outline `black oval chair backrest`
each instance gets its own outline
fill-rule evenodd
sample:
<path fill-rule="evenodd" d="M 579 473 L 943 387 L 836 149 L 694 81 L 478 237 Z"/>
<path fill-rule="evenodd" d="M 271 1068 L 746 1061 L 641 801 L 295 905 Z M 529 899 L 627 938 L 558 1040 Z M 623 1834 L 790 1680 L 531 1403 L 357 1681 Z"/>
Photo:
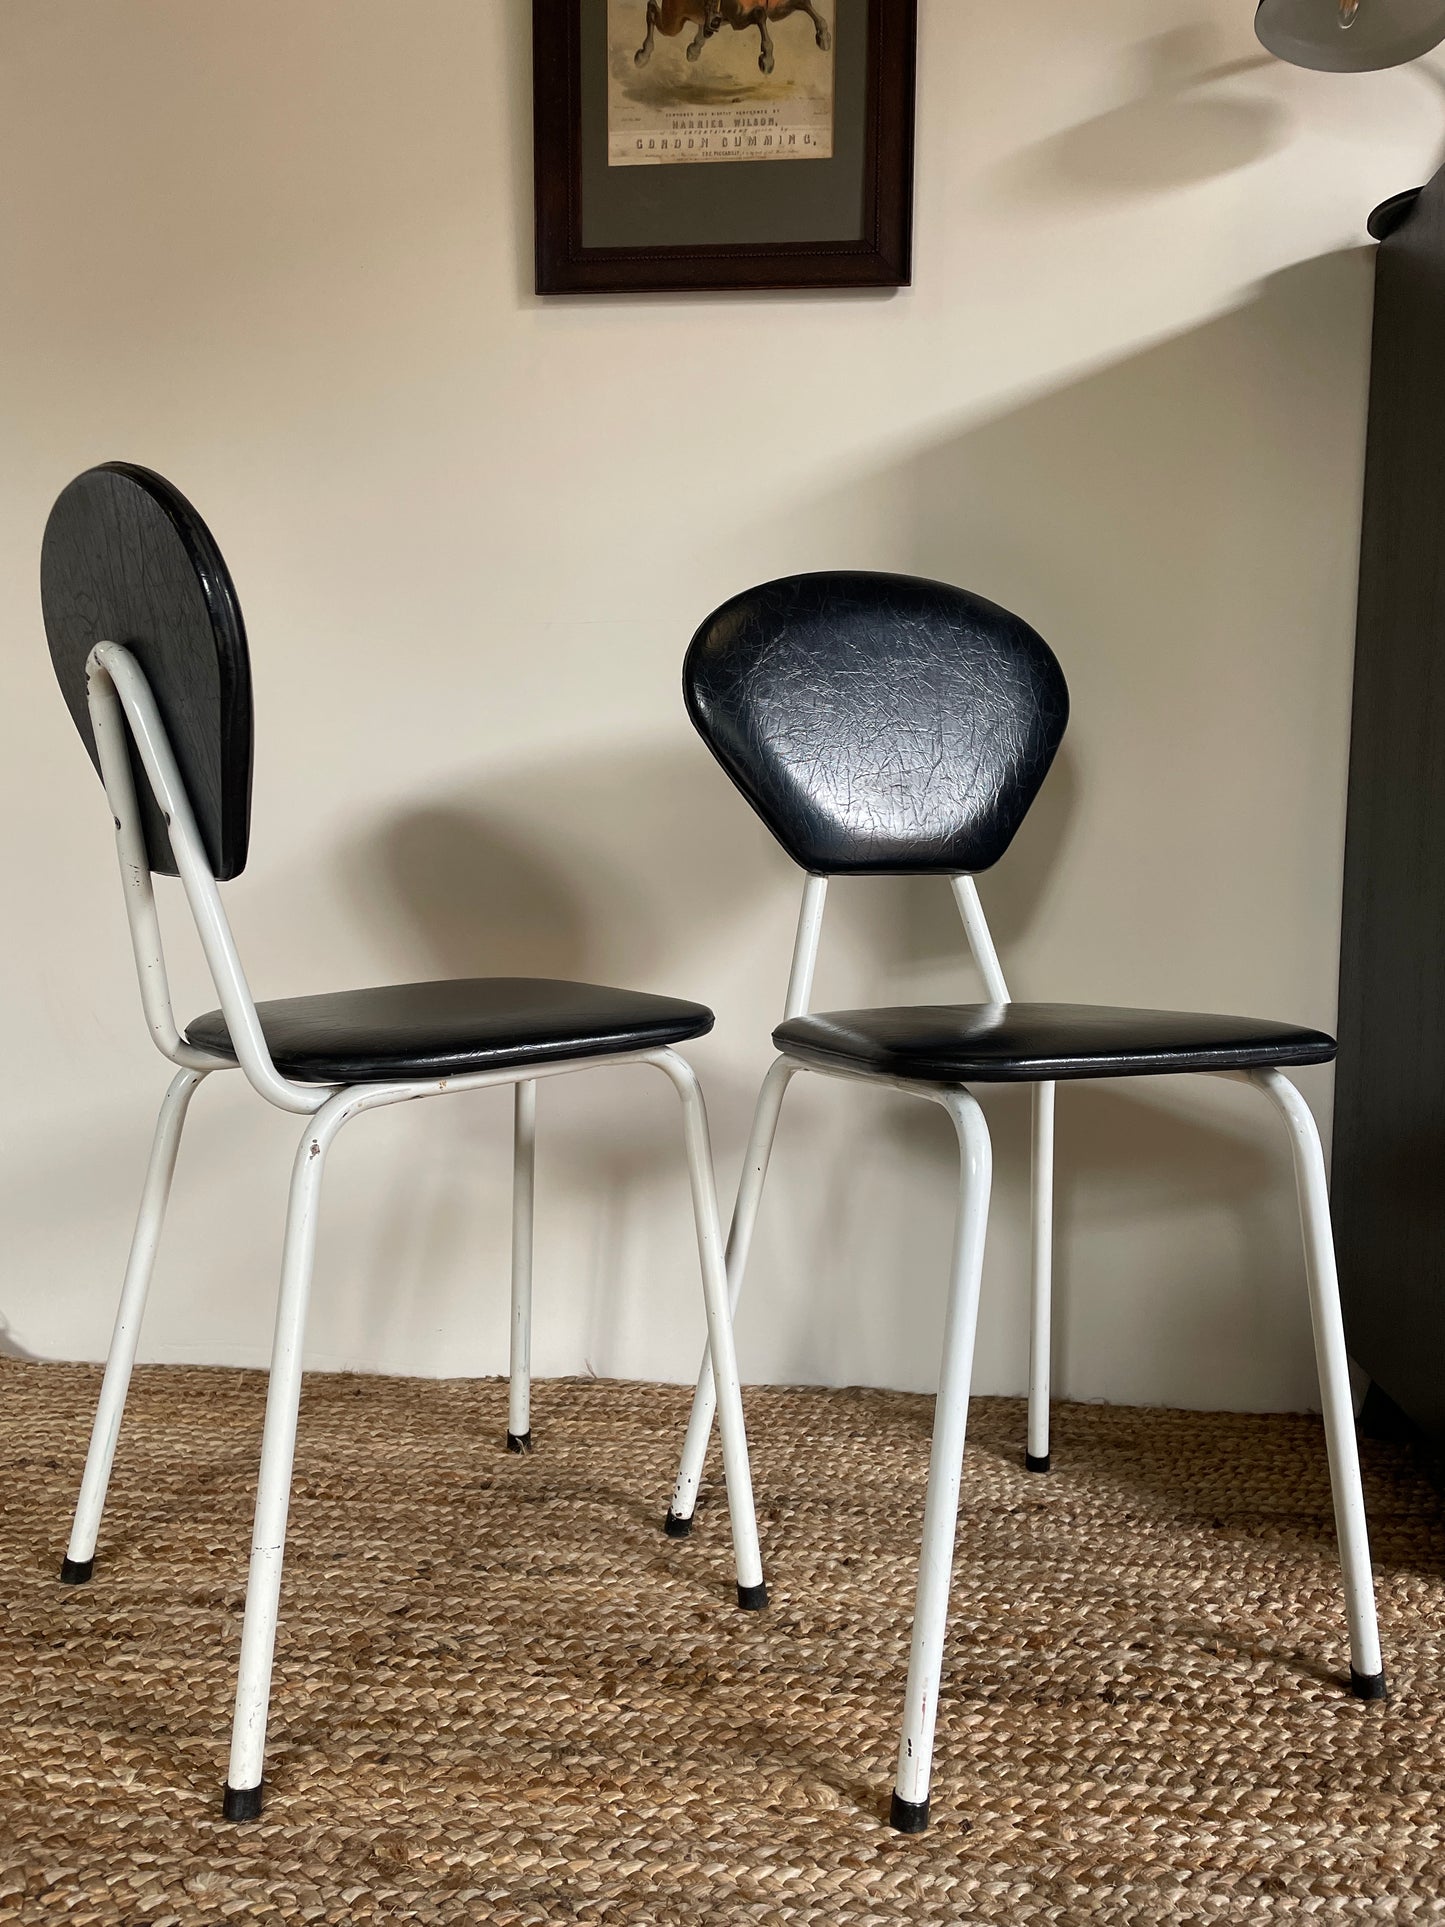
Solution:
<path fill-rule="evenodd" d="M 683 681 L 690 716 L 720 763 L 795 862 L 814 874 L 957 873 L 985 870 L 1004 853 L 1043 782 L 1068 722 L 1068 692 L 1060 666 L 1044 641 L 1021 619 L 965 590 L 913 577 L 836 571 L 785 578 L 737 595 L 702 624 L 687 652 Z"/>
<path fill-rule="evenodd" d="M 249 831 L 253 729 L 249 657 L 240 609 L 227 568 L 205 524 L 183 496 L 160 476 L 130 464 L 107 463 L 84 472 L 63 490 L 50 514 L 42 544 L 42 605 L 52 661 L 68 707 L 92 761 L 99 768 L 87 702 L 86 662 L 97 642 L 123 643 L 135 656 L 155 698 L 216 879 L 234 878 L 245 866 Z M 177 874 L 165 823 L 132 749 L 141 819 L 152 870 Z"/>

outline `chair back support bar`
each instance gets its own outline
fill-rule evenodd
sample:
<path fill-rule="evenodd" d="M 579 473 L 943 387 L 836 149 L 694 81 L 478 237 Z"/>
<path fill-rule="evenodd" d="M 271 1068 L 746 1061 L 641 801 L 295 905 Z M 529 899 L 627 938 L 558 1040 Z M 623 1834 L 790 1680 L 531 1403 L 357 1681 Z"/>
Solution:
<path fill-rule="evenodd" d="M 805 879 L 785 1001 L 783 1021 L 810 1014 L 812 989 L 825 912 L 828 878 L 810 873 Z M 970 875 L 950 879 L 972 958 L 982 979 L 989 1003 L 1009 1003 L 1011 999 L 975 881 Z"/>
<path fill-rule="evenodd" d="M 784 1021 L 810 1012 L 812 990 L 826 904 L 828 881 L 824 876 L 809 874 L 805 880 L 784 1008 Z"/>
<path fill-rule="evenodd" d="M 279 1108 L 304 1114 L 316 1111 L 332 1095 L 329 1087 L 297 1085 L 276 1071 L 184 782 L 152 691 L 129 649 L 104 641 L 93 648 L 87 665 L 88 713 L 100 771 L 116 827 L 117 847 L 143 1006 L 151 1035 L 165 1056 L 186 1069 L 230 1068 L 230 1060 L 194 1048 L 181 1037 L 174 1019 L 131 754 L 140 763 L 147 790 L 167 832 L 168 844 L 241 1069 L 256 1090 Z"/>
<path fill-rule="evenodd" d="M 959 876 L 952 879 L 952 887 L 962 918 L 969 947 L 991 1003 L 1006 1004 L 1012 1001 L 985 915 L 975 880 L 970 876 Z"/>

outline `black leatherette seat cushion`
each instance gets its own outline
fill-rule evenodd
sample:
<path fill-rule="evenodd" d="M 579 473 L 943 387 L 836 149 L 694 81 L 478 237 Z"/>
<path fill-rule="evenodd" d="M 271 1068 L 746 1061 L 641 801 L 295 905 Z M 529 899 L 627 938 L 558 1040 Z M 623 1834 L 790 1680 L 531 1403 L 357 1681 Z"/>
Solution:
<path fill-rule="evenodd" d="M 1323 1032 L 1284 1023 L 1220 1015 L 1059 1004 L 1017 1003 L 889 1008 L 821 1013 L 786 1021 L 772 1033 L 778 1049 L 806 1063 L 884 1077 L 946 1083 L 1031 1082 L 1187 1072 L 1211 1072 L 1325 1063 L 1334 1059 L 1336 1042 Z"/>
<path fill-rule="evenodd" d="M 1070 703 L 1062 669 L 1042 638 L 1023 620 L 972 592 L 920 578 L 864 572 L 826 572 L 780 579 L 736 596 L 705 621 L 687 651 L 683 685 L 691 718 L 717 759 L 790 856 L 812 873 L 956 873 L 986 869 L 1002 856 L 1044 780 L 1064 732 Z"/>
<path fill-rule="evenodd" d="M 447 1077 L 568 1059 L 660 1048 L 706 1034 L 713 1026 L 713 1013 L 702 1004 L 582 983 L 528 978 L 486 978 L 389 986 L 261 1003 L 256 1009 L 277 1070 L 299 1081 L 347 1084 Z M 214 1010 L 188 1026 L 187 1041 L 200 1048 L 234 1056 L 223 1013 Z"/>

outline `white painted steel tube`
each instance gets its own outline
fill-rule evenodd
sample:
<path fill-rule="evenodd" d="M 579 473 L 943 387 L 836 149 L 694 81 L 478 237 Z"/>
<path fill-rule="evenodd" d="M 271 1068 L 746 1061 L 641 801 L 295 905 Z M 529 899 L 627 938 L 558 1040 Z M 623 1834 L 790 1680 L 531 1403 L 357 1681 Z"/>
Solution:
<path fill-rule="evenodd" d="M 785 1001 L 784 1020 L 805 1014 L 809 1011 L 828 888 L 828 878 L 810 873 L 805 879 Z"/>
<path fill-rule="evenodd" d="M 1269 1097 L 1284 1116 L 1290 1135 L 1297 1183 L 1311 1314 L 1349 1631 L 1353 1691 L 1361 1698 L 1384 1697 L 1384 1678 L 1366 1520 L 1324 1158 L 1313 1114 L 1295 1085 L 1276 1069 L 1252 1072 L 1247 1080 Z"/>
<path fill-rule="evenodd" d="M 481 1089 L 607 1066 L 644 1063 L 664 1070 L 682 1099 L 685 1136 L 712 1356 L 718 1360 L 722 1439 L 741 1603 L 754 1607 L 765 1602 L 747 1447 L 727 1296 L 727 1284 L 705 1107 L 693 1067 L 669 1049 L 528 1066 L 527 1071 L 494 1071 L 416 1083 L 357 1086 L 338 1091 L 307 1124 L 293 1166 L 261 1458 L 225 1804 L 228 1818 L 252 1818 L 261 1811 L 265 1741 L 302 1371 L 302 1347 L 313 1265 L 322 1174 L 330 1146 L 343 1124 L 362 1112 L 453 1091 Z"/>
<path fill-rule="evenodd" d="M 964 925 L 971 952 L 984 983 L 988 1000 L 995 1003 L 1007 1003 L 1011 1000 L 999 959 L 983 909 L 975 880 L 969 874 L 951 878 L 952 887 Z"/>
<path fill-rule="evenodd" d="M 1049 1083 L 1035 1085 L 1032 1090 L 1030 1339 L 1027 1432 L 1027 1463 L 1030 1470 L 1048 1471 L 1050 1447 L 1051 1317 L 1053 1238 L 1054 1143 L 1056 1085 Z"/>
<path fill-rule="evenodd" d="M 509 1366 L 508 1448 L 518 1453 L 530 1450 L 530 1408 L 536 1110 L 536 1082 L 530 1077 L 516 1083 L 514 1097 L 514 1141 L 512 1211 L 510 1355 Z"/>
<path fill-rule="evenodd" d="M 919 1577 L 892 1814 L 892 1823 L 902 1831 L 919 1832 L 927 1825 L 931 1764 L 946 1632 L 955 1537 L 991 1185 L 991 1143 L 984 1115 L 971 1094 L 959 1089 L 942 1096 L 960 1137 L 961 1189 L 931 1451 Z"/>
<path fill-rule="evenodd" d="M 99 647 L 87 663 L 87 701 L 101 774 L 113 820 L 129 930 L 145 1019 L 155 1044 L 166 1057 L 188 1069 L 231 1068 L 229 1061 L 195 1049 L 181 1037 L 174 1018 L 149 858 L 142 829 L 129 750 L 128 724 L 115 686 Z"/>
<path fill-rule="evenodd" d="M 722 1449 L 736 1567 L 739 1604 L 750 1611 L 766 1604 L 740 1385 L 733 1340 L 727 1269 L 718 1208 L 707 1115 L 700 1085 L 691 1065 L 671 1051 L 662 1051 L 653 1060 L 669 1075 L 682 1101 L 686 1147 L 696 1223 L 708 1329 L 708 1346 L 718 1401 Z"/>
<path fill-rule="evenodd" d="M 207 1073 L 183 1069 L 172 1081 L 160 1107 L 110 1345 L 62 1577 L 70 1584 L 89 1579 L 95 1548 L 183 1128 L 191 1098 Z"/>
<path fill-rule="evenodd" d="M 1031 1244 L 1029 1380 L 1026 1463 L 1030 1471 L 1047 1471 L 1049 1462 L 1054 1190 L 1054 1129 L 1056 1086 L 1051 1083 L 1033 1086 L 1031 1136 Z M 951 880 L 969 944 L 990 1001 L 1006 1003 L 1012 1001 L 974 878 L 964 875 Z"/>
<path fill-rule="evenodd" d="M 727 1255 L 730 1309 L 736 1315 L 752 1237 L 787 1083 L 798 1067 L 779 1057 L 767 1073 L 759 1093 L 728 1234 Z M 704 1352 L 666 1525 L 669 1536 L 685 1536 L 690 1529 L 716 1409 L 709 1352 Z M 828 877 L 809 872 L 805 877 L 785 998 L 784 1021 L 807 1014 L 810 1004 L 828 892 Z"/>
<path fill-rule="evenodd" d="M 293 1084 L 279 1074 L 272 1062 L 241 961 L 173 753 L 149 685 L 128 649 L 104 642 L 91 651 L 86 670 L 94 717 L 96 686 L 103 675 L 112 684 L 153 793 L 166 818 L 169 839 L 186 898 L 227 1025 L 231 1043 L 244 1074 L 261 1095 L 281 1109 L 304 1114 L 317 1111 L 330 1099 L 330 1089 Z"/>
<path fill-rule="evenodd" d="M 800 1066 L 780 1056 L 769 1069 L 759 1093 L 728 1237 L 726 1256 L 730 1312 L 735 1316 L 748 1261 L 752 1239 L 787 1086 Z M 709 1352 L 704 1353 L 666 1525 L 671 1536 L 685 1536 L 694 1512 L 716 1408 L 716 1395 Z"/>
<path fill-rule="evenodd" d="M 303 1339 L 313 1270 L 322 1180 L 329 1148 L 341 1126 L 365 1106 L 365 1087 L 338 1092 L 306 1125 L 293 1164 L 262 1445 L 225 1803 L 226 1816 L 235 1819 L 254 1817 L 260 1810 L 269 1701 L 302 1374 Z"/>

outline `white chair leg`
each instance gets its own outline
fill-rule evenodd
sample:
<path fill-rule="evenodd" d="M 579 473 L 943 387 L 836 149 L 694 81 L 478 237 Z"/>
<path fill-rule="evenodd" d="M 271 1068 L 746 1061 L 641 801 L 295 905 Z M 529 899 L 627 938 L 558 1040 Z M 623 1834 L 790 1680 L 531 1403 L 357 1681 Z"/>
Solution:
<path fill-rule="evenodd" d="M 228 1774 L 223 1803 L 224 1817 L 233 1821 L 255 1818 L 262 1809 L 265 1741 L 301 1382 L 303 1337 L 313 1269 L 322 1178 L 330 1144 L 356 1104 L 356 1091 L 342 1090 L 308 1120 L 293 1165 L 262 1446 Z"/>
<path fill-rule="evenodd" d="M 759 1546 L 740 1385 L 733 1340 L 728 1273 L 718 1212 L 715 1176 L 705 1104 L 695 1072 L 685 1060 L 666 1050 L 656 1060 L 676 1086 L 683 1105 L 686 1149 L 699 1248 L 708 1330 L 708 1351 L 718 1405 L 725 1476 L 736 1568 L 738 1603 L 743 1610 L 759 1610 L 768 1604 Z"/>
<path fill-rule="evenodd" d="M 531 1346 L 536 1108 L 536 1080 L 527 1079 L 514 1086 L 514 1162 L 513 1167 L 511 1308 L 509 1403 L 506 1448 L 510 1453 L 523 1454 L 531 1452 L 530 1408 Z"/>
<path fill-rule="evenodd" d="M 1055 1084 L 1035 1084 L 1032 1096 L 1030 1336 L 1026 1469 L 1032 1473 L 1047 1473 L 1050 1468 L 1051 1313 L 1053 1233 Z"/>
<path fill-rule="evenodd" d="M 953 1091 L 946 1102 L 960 1138 L 961 1192 L 933 1431 L 918 1587 L 896 1779 L 890 1814 L 891 1825 L 903 1833 L 922 1833 L 928 1826 L 932 1755 L 944 1648 L 992 1172 L 991 1141 L 982 1111 L 968 1091 Z"/>
<path fill-rule="evenodd" d="M 1313 1115 L 1297 1088 L 1277 1069 L 1252 1073 L 1250 1079 L 1281 1110 L 1290 1132 L 1300 1207 L 1310 1305 L 1351 1649 L 1351 1691 L 1365 1701 L 1385 1699 L 1387 1690 L 1379 1639 L 1373 1580 L 1324 1159 Z"/>
<path fill-rule="evenodd" d="M 185 1119 L 191 1098 L 207 1073 L 183 1070 L 172 1081 L 160 1107 L 67 1551 L 60 1572 L 61 1583 L 76 1585 L 90 1580 L 94 1566 L 94 1552 Z"/>
<path fill-rule="evenodd" d="M 736 1313 L 753 1233 L 778 1126 L 784 1096 L 797 1066 L 781 1056 L 772 1064 L 759 1093 L 728 1238 L 726 1255 L 730 1314 Z M 681 1538 L 689 1535 L 716 1409 L 716 1397 L 710 1350 L 704 1353 L 665 1529 L 670 1537 Z"/>

